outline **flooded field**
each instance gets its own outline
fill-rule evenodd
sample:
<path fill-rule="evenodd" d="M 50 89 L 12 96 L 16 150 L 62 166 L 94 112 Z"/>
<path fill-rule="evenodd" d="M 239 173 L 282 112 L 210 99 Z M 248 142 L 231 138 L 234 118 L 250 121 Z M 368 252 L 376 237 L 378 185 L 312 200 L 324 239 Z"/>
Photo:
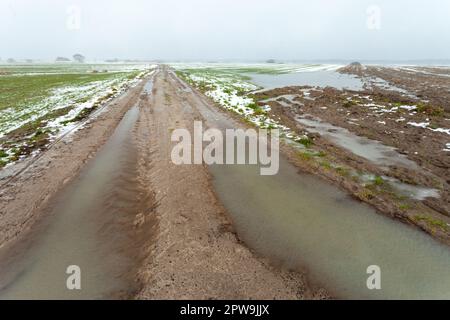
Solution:
<path fill-rule="evenodd" d="M 372 208 L 352 198 L 344 192 L 320 179 L 311 175 L 299 174 L 297 169 L 282 157 L 278 174 L 271 176 L 260 176 L 258 165 L 210 165 L 209 169 L 213 177 L 213 184 L 219 198 L 231 216 L 239 236 L 249 247 L 262 256 L 267 257 L 274 263 L 293 270 L 306 270 L 312 282 L 323 285 L 334 295 L 341 298 L 368 299 L 450 299 L 450 251 L 447 246 L 440 244 L 419 230 L 381 215 Z M 222 114 L 198 103 L 199 110 L 211 126 L 224 130 L 233 126 L 232 122 L 226 120 Z M 371 264 L 381 267 L 382 279 L 382 290 L 368 290 L 366 283 L 368 275 L 366 271 Z"/>
<path fill-rule="evenodd" d="M 169 318 L 283 317 L 281 313 L 302 315 L 303 300 L 318 300 L 312 309 L 321 312 L 327 300 L 450 300 L 450 42 L 446 41 L 450 28 L 450 1 L 431 0 L 424 4 L 399 1 L 226 1 L 52 1 L 0 0 L 3 45 L 0 55 L 0 300 L 145 300 Z M 270 301 L 285 301 L 281 309 Z"/>
<path fill-rule="evenodd" d="M 314 146 L 307 134 L 318 133 L 335 145 L 351 152 L 383 169 L 395 166 L 410 169 L 420 169 L 419 165 L 393 147 L 365 137 L 306 113 L 293 119 L 306 128 L 306 135 L 293 135 L 294 130 L 266 104 L 280 102 L 281 109 L 302 108 L 317 102 L 317 97 L 309 91 L 287 92 L 275 97 L 264 97 L 260 106 L 254 96 L 255 85 L 249 80 L 231 73 L 194 71 L 182 75 L 164 67 L 158 83 L 143 82 L 138 95 L 140 102 L 133 104 L 108 141 L 83 169 L 78 177 L 57 194 L 46 215 L 18 245 L 0 251 L 0 268 L 3 276 L 0 281 L 0 299 L 37 298 L 100 299 L 132 296 L 140 289 L 134 278 L 140 253 L 140 239 L 129 226 L 143 207 L 141 187 L 137 174 L 137 151 L 131 140 L 136 121 L 143 124 L 152 122 L 159 127 L 153 131 L 165 137 L 180 123 L 179 112 L 205 121 L 206 125 L 222 130 L 244 126 L 210 101 L 242 117 L 254 126 L 261 128 L 278 128 L 302 152 L 306 152 L 324 162 L 327 155 L 313 150 Z M 280 154 L 280 171 L 274 176 L 261 176 L 258 165 L 212 165 L 205 168 L 212 177 L 211 192 L 225 208 L 239 238 L 255 255 L 255 259 L 264 259 L 279 272 L 290 270 L 306 275 L 313 288 L 322 287 L 333 297 L 355 299 L 450 299 L 450 249 L 420 230 L 388 217 L 369 204 L 357 200 L 346 190 L 331 182 L 298 170 L 287 155 Z M 419 201 L 442 197 L 442 190 L 404 183 L 387 175 L 377 176 L 367 173 L 367 182 L 362 173 L 358 183 L 374 182 L 376 177 L 383 183 L 389 183 L 400 196 Z M 66 268 L 71 265 L 79 266 L 83 275 L 82 291 L 66 290 Z M 375 265 L 381 269 L 381 290 L 367 289 L 368 268 Z M 304 84 L 312 86 L 314 77 L 323 84 L 324 78 L 318 74 L 335 72 L 330 70 L 297 73 L 311 76 Z M 254 75 L 276 79 L 297 74 L 288 73 L 275 75 L 259 74 Z M 440 220 L 424 220 L 433 223 L 434 228 L 447 228 Z M 341 77 L 333 86 L 354 85 Z M 152 105 L 151 92 L 158 93 L 158 104 Z M 206 97 L 189 88 L 196 83 Z M 160 124 L 157 115 L 164 121 L 173 121 L 167 128 Z M 164 153 L 169 150 L 168 141 L 161 144 Z M 145 119 L 139 108 L 148 108 Z M 189 218 L 177 217 L 177 225 Z M 169 230 L 171 222 L 165 221 L 165 230 Z M 145 146 L 148 136 L 144 135 L 141 140 Z M 339 168 L 328 163 L 328 170 Z M 155 192 L 166 192 L 155 185 Z M 177 260 L 167 254 L 167 261 Z M 150 161 L 146 170 L 153 171 Z M 162 170 L 159 175 L 172 175 Z M 168 110 L 175 105 L 178 111 Z M 164 281 L 157 284 L 164 287 Z"/>
<path fill-rule="evenodd" d="M 333 71 L 308 71 L 306 72 L 301 72 L 281 74 L 249 74 L 252 82 L 266 89 L 289 86 L 305 86 L 303 85 L 324 87 L 328 86 L 337 88 L 338 89 L 362 90 L 364 83 L 355 76 L 343 74 Z"/>

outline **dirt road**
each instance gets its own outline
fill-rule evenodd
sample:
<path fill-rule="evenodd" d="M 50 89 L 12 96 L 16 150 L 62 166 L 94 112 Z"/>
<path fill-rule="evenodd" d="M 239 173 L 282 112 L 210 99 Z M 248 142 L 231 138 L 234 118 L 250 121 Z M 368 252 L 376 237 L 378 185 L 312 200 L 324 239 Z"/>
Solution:
<path fill-rule="evenodd" d="M 179 82 L 164 69 L 155 79 L 152 96 L 142 105 L 136 131 L 136 139 L 139 150 L 139 164 L 141 177 L 153 192 L 157 206 L 152 214 L 156 216 L 158 229 L 151 244 L 148 249 L 149 255 L 140 273 L 140 278 L 144 286 L 137 298 L 180 299 L 207 299 L 211 298 L 246 299 L 292 299 L 322 297 L 322 291 L 314 293 L 308 288 L 304 275 L 298 273 L 278 270 L 250 252 L 237 238 L 229 217 L 213 193 L 207 167 L 195 165 L 176 166 L 170 160 L 171 145 L 170 134 L 175 128 L 193 128 L 193 120 L 204 120 L 200 112 L 194 107 L 202 103 L 194 92 L 185 90 Z"/>
<path fill-rule="evenodd" d="M 154 74 L 113 102 L 78 131 L 58 142 L 16 178 L 2 181 L 0 232 L 0 298 L 55 298 L 218 299 L 317 299 L 333 297 L 368 298 L 415 298 L 446 297 L 448 293 L 448 264 L 450 257 L 448 249 L 418 230 L 377 214 L 375 209 L 352 198 L 329 179 L 321 179 L 300 165 L 290 164 L 288 149 L 280 154 L 280 169 L 277 175 L 262 177 L 252 166 L 176 165 L 171 161 L 171 133 L 178 128 L 193 131 L 194 121 L 202 121 L 204 128 L 245 128 L 247 124 L 218 108 L 204 96 L 184 83 L 168 67 L 160 66 Z M 379 292 L 366 290 L 367 265 L 378 261 L 389 271 L 390 285 Z M 69 291 L 66 286 L 66 268 L 69 264 L 81 265 L 84 291 Z M 405 281 L 404 272 L 415 281 Z"/>
<path fill-rule="evenodd" d="M 170 138 L 171 131 L 176 128 L 192 128 L 193 120 L 205 120 L 196 105 L 213 113 L 217 111 L 194 92 L 187 89 L 163 67 L 156 74 L 153 80 L 153 87 L 148 89 L 148 78 L 114 102 L 102 113 L 77 132 L 59 142 L 46 152 L 23 173 L 11 181 L 3 181 L 4 185 L 1 195 L 0 254 L 12 252 L 16 255 L 29 243 L 37 222 L 48 215 L 48 208 L 53 206 L 61 191 L 74 184 L 87 165 L 92 163 L 97 150 L 106 142 L 127 110 L 138 105 L 139 114 L 131 135 L 135 151 L 131 159 L 136 159 L 136 175 L 132 178 L 124 177 L 141 187 L 129 189 L 141 203 L 128 210 L 126 217 L 117 217 L 117 210 L 102 210 L 101 215 L 110 215 L 105 224 L 113 224 L 102 236 L 105 242 L 118 240 L 127 242 L 114 246 L 114 255 L 133 261 L 126 263 L 128 270 L 119 276 L 130 282 L 130 289 L 119 292 L 108 292 L 104 297 L 113 297 L 147 299 L 207 299 L 211 298 L 250 299 L 295 299 L 328 297 L 323 289 L 313 290 L 308 286 L 305 274 L 280 269 L 252 253 L 236 236 L 229 216 L 218 201 L 212 189 L 210 177 L 207 167 L 196 165 L 175 166 L 170 160 L 171 143 Z M 113 233 L 124 232 L 124 236 L 118 237 Z M 44 251 L 52 258 L 52 249 Z M 231 127 L 236 124 L 229 118 Z M 82 229 L 81 224 L 72 227 Z M 122 196 L 127 194 L 127 190 L 123 190 Z"/>

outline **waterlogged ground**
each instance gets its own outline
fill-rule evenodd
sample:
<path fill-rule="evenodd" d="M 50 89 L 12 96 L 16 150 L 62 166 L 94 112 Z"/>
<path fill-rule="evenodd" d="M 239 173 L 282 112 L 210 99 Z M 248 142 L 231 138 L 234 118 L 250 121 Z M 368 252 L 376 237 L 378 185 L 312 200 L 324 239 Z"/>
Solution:
<path fill-rule="evenodd" d="M 122 284 L 107 277 L 116 276 L 115 267 L 135 273 L 128 263 L 113 259 L 113 248 L 102 244 L 120 244 L 117 249 L 140 265 L 141 254 L 146 255 L 138 276 L 143 287 L 140 298 L 250 298 L 255 299 L 328 297 L 326 292 L 310 289 L 302 271 L 306 267 L 311 281 L 329 288 L 338 297 L 373 298 L 448 298 L 448 247 L 437 243 L 427 235 L 377 214 L 381 212 L 420 227 L 448 244 L 450 221 L 445 215 L 448 190 L 445 171 L 437 180 L 432 168 L 400 147 L 394 148 L 386 137 L 406 132 L 409 144 L 418 148 L 423 135 L 440 145 L 447 133 L 437 128 L 445 128 L 446 113 L 423 102 L 369 92 L 306 86 L 292 86 L 268 90 L 254 83 L 252 75 L 277 76 L 310 72 L 335 72 L 336 66 L 312 65 L 269 65 L 177 65 L 176 74 L 206 94 L 213 103 L 180 80 L 166 66 L 158 67 L 153 76 L 154 82 L 140 82 L 95 118 L 91 113 L 112 98 L 150 72 L 151 68 L 113 70 L 76 66 L 64 73 L 59 65 L 34 71 L 21 66 L 17 72 L 2 71 L 1 77 L 23 77 L 26 83 L 35 76 L 42 82 L 16 93 L 28 93 L 24 100 L 11 98 L 5 109 L 9 110 L 15 101 L 16 114 L 42 102 L 49 103 L 42 114 L 13 129 L 5 129 L 2 148 L 15 138 L 28 142 L 25 151 L 49 142 L 88 116 L 93 120 L 72 137 L 56 142 L 16 180 L 8 181 L 2 191 L 0 237 L 12 239 L 30 226 L 44 203 L 84 166 L 88 170 L 71 184 L 55 208 L 53 229 L 43 233 L 40 248 L 24 259 L 27 267 L 7 289 L 12 297 L 21 292 L 30 294 L 29 283 L 51 284 L 45 294 L 60 296 L 65 287 L 60 272 L 74 255 L 95 267 L 92 297 L 103 296 L 103 291 L 116 291 L 115 286 L 134 289 L 131 278 Z M 166 160 L 171 148 L 169 135 L 174 128 L 188 128 L 199 118 L 221 129 L 255 127 L 280 129 L 283 140 L 279 175 L 261 177 L 254 166 L 212 166 L 207 169 L 203 166 L 177 166 Z M 371 264 L 381 265 L 384 291 L 366 291 L 367 267 Z M 92 158 L 92 144 L 101 145 L 120 119 L 124 119 L 107 144 Z M 92 209 L 112 232 L 102 229 L 100 239 L 95 229 L 103 224 L 93 220 L 95 215 L 85 216 Z M 81 249 L 73 252 L 70 244 L 84 232 Z M 53 82 L 44 90 L 45 79 L 67 75 L 67 79 Z M 90 257 L 97 250 L 110 258 L 97 260 Z M 260 256 L 280 264 L 279 269 L 259 260 Z M 16 275 L 20 269 L 0 258 Z M 64 253 L 55 258 L 55 247 L 65 247 Z M 424 122 L 428 117 L 431 125 L 421 126 L 410 124 Z M 132 118 L 121 117 L 134 104 L 129 114 Z M 232 118 L 219 108 L 234 112 Z M 52 294 L 55 282 L 61 286 Z M 368 207 L 353 198 L 372 204 Z M 232 225 L 225 210 L 233 217 Z M 42 298 L 42 291 L 32 292 Z M 387 158 L 379 163 L 378 155 Z M 10 90 L 21 86 L 19 81 Z M 128 249 L 128 242 L 137 252 Z M 112 93 L 111 97 L 95 100 Z M 45 260 L 47 254 L 54 258 Z"/>
<path fill-rule="evenodd" d="M 434 104 L 418 96 L 432 93 L 422 90 L 420 94 L 399 82 L 390 82 L 381 77 L 359 77 L 357 72 L 342 72 L 345 68 L 336 65 L 244 64 L 174 64 L 177 75 L 200 90 L 220 106 L 237 114 L 253 125 L 260 128 L 279 128 L 284 139 L 297 153 L 299 163 L 315 172 L 341 184 L 356 197 L 375 206 L 382 211 L 392 216 L 397 216 L 418 225 L 434 235 L 441 234 L 447 239 L 450 232 L 449 193 L 448 183 L 445 172 L 449 170 L 450 130 L 449 115 L 444 106 Z M 448 78 L 448 69 L 412 68 L 409 72 L 418 71 L 420 80 L 426 74 L 432 76 L 437 75 L 439 84 L 445 84 Z M 396 68 L 382 68 L 385 73 L 390 73 L 395 77 Z M 440 97 L 431 101 L 443 101 Z M 402 67 L 400 75 L 406 71 Z"/>
<path fill-rule="evenodd" d="M 300 134 L 296 134 L 287 126 L 283 124 L 277 119 L 269 116 L 270 105 L 258 105 L 253 97 L 249 93 L 261 88 L 251 82 L 251 77 L 244 74 L 247 72 L 278 74 L 282 72 L 288 72 L 284 69 L 273 68 L 247 67 L 223 67 L 215 68 L 207 67 L 195 68 L 193 67 L 189 68 L 177 66 L 177 75 L 188 83 L 198 88 L 222 107 L 244 117 L 246 121 L 251 123 L 262 129 L 279 129 L 281 136 L 297 141 L 305 140 L 307 136 Z"/>
<path fill-rule="evenodd" d="M 123 65 L 59 64 L 50 64 L 48 65 L 4 65 L 0 67 L 0 167 L 26 157 L 30 154 L 37 151 L 59 136 L 75 128 L 80 121 L 110 100 L 120 94 L 150 72 L 153 66 L 147 65 Z"/>

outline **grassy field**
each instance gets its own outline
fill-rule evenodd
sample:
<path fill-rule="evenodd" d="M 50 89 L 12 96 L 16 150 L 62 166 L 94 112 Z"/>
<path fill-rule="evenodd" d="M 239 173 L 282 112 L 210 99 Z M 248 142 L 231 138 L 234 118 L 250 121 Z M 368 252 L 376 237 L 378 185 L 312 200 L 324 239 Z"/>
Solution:
<path fill-rule="evenodd" d="M 192 63 L 188 64 L 180 63 L 174 63 L 170 65 L 179 70 L 185 70 L 213 72 L 230 73 L 245 77 L 248 77 L 249 74 L 261 74 L 276 75 L 300 72 L 316 71 L 331 70 L 335 70 L 340 67 L 340 65 L 308 64 L 287 64 L 276 63 L 256 64 L 222 63 Z"/>
<path fill-rule="evenodd" d="M 26 156 L 35 150 L 45 147 L 51 140 L 70 129 L 97 108 L 120 93 L 135 82 L 151 69 L 149 66 L 135 65 L 95 65 L 69 64 L 63 65 L 52 64 L 48 65 L 12 65 L 0 66 L 0 167 Z"/>
<path fill-rule="evenodd" d="M 280 129 L 280 137 L 285 137 L 295 142 L 299 142 L 306 137 L 296 135 L 294 131 L 280 123 L 277 119 L 271 118 L 269 114 L 270 106 L 258 104 L 254 99 L 251 92 L 260 88 L 250 82 L 251 78 L 242 73 L 241 67 L 236 67 L 232 66 L 225 68 L 219 66 L 218 68 L 207 67 L 203 68 L 194 67 L 190 68 L 181 68 L 175 65 L 177 75 L 183 79 L 188 83 L 196 87 L 212 99 L 222 107 L 238 114 L 243 117 L 248 122 L 262 129 Z"/>

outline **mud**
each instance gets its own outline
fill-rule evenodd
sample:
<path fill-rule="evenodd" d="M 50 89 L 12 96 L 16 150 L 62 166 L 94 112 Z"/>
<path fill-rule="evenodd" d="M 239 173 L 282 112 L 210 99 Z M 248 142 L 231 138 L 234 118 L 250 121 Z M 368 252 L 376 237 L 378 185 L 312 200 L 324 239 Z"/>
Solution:
<path fill-rule="evenodd" d="M 139 115 L 131 135 L 135 154 L 133 175 L 146 203 L 121 222 L 127 227 L 114 231 L 133 230 L 120 239 L 124 244 L 121 249 L 137 253 L 131 255 L 135 262 L 126 277 L 128 282 L 136 284 L 130 291 L 118 292 L 112 297 L 146 299 L 315 299 L 329 298 L 333 295 L 308 277 L 308 270 L 296 265 L 294 270 L 278 264 L 251 250 L 240 240 L 232 217 L 218 200 L 208 168 L 196 165 L 175 166 L 170 160 L 171 132 L 177 128 L 191 128 L 194 120 L 220 120 L 213 108 L 206 112 L 201 107 L 212 102 L 178 80 L 165 66 L 156 75 L 152 86 L 145 80 L 119 99 L 113 101 L 105 112 L 92 119 L 80 130 L 56 143 L 39 158 L 13 179 L 3 179 L 0 209 L 0 250 L 23 246 L 28 235 L 39 230 L 36 223 L 47 217 L 47 208 L 55 204 L 57 194 L 78 177 L 79 173 L 107 140 L 127 110 L 139 104 Z M 439 198 L 427 197 L 424 201 L 399 198 L 387 185 L 368 187 L 337 168 L 299 156 L 298 150 L 286 144 L 282 146 L 283 154 L 302 172 L 314 173 L 389 216 L 420 228 L 445 243 L 450 244 L 450 232 L 430 224 L 423 216 L 448 221 L 448 183 L 445 179 L 448 168 L 447 159 L 438 155 L 426 159 L 426 151 L 436 150 L 445 140 L 442 133 L 420 128 L 392 125 L 385 114 L 362 112 L 358 107 L 366 100 L 372 103 L 412 103 L 411 98 L 395 93 L 368 90 L 361 92 L 331 89 L 315 89 L 308 87 L 286 87 L 254 94 L 257 98 L 272 106 L 271 115 L 277 117 L 301 134 L 307 130 L 295 119 L 300 115 L 310 114 L 362 136 L 374 139 L 393 147 L 419 166 L 420 170 L 400 165 L 391 165 L 384 168 L 340 147 L 320 135 L 312 135 L 315 151 L 325 151 L 327 160 L 342 169 L 361 171 L 397 179 L 401 181 L 439 189 Z M 408 115 L 419 122 L 423 116 L 430 117 L 439 126 L 448 116 L 434 115 L 435 108 L 425 108 L 424 113 Z M 228 115 L 243 127 L 249 126 L 233 115 Z M 416 143 L 423 136 L 428 136 L 430 143 Z M 365 119 L 362 125 L 355 125 L 349 122 L 358 122 L 357 116 Z M 389 137 L 391 131 L 395 132 L 398 142 Z M 385 121 L 387 127 L 381 127 L 377 121 Z M 354 99 L 359 101 L 354 104 L 347 102 Z M 403 140 L 401 131 L 407 132 Z M 399 204 L 411 206 L 406 209 Z"/>
<path fill-rule="evenodd" d="M 447 112 L 450 111 L 450 93 L 449 89 L 450 85 L 449 67 L 406 66 L 385 67 L 381 66 L 366 66 L 352 67 L 348 66 L 340 69 L 339 73 L 357 75 L 360 79 L 368 81 L 366 87 L 374 90 L 383 92 L 388 90 L 381 88 L 375 88 L 371 83 L 380 79 L 390 86 L 400 88 L 413 95 L 418 99 L 430 102 L 432 105 L 444 108 Z"/>
<path fill-rule="evenodd" d="M 384 260 L 383 266 L 391 270 L 399 270 L 398 265 L 415 266 L 408 270 L 401 269 L 410 276 L 422 268 L 429 268 L 429 263 L 421 266 L 417 263 L 420 259 L 413 258 L 412 252 L 423 251 L 420 256 L 436 254 L 429 262 L 439 260 L 447 254 L 448 248 L 437 243 L 427 235 L 418 230 L 376 214 L 375 210 L 349 198 L 341 198 L 345 193 L 313 176 L 308 176 L 303 173 L 297 174 L 295 168 L 282 160 L 279 173 L 275 176 L 262 178 L 255 175 L 256 170 L 250 166 L 210 166 L 210 170 L 218 197 L 226 207 L 233 220 L 239 237 L 254 250 L 263 256 L 270 257 L 272 261 L 282 262 L 283 266 L 308 266 L 307 270 L 314 283 L 320 282 L 339 297 L 363 297 L 376 296 L 367 293 L 364 286 L 357 290 L 358 285 L 348 285 L 356 278 L 347 276 L 351 268 L 358 274 L 358 262 L 365 266 L 364 257 L 359 253 L 352 253 L 353 249 L 360 249 L 359 245 L 363 245 L 374 261 Z M 447 285 L 441 286 L 441 275 L 432 280 L 436 274 L 445 275 L 448 262 L 443 261 L 439 272 L 425 275 L 427 286 L 434 282 L 433 288 L 427 293 L 413 289 L 424 285 L 401 280 L 404 275 L 390 273 L 392 286 L 377 297 L 404 297 L 446 296 Z M 216 128 L 239 127 L 239 117 L 235 122 L 225 121 L 219 107 L 199 99 L 185 101 L 187 106 L 192 105 L 196 107 L 209 124 Z M 335 182 L 349 182 L 330 167 L 325 175 L 324 167 L 317 168 L 305 161 L 300 161 L 298 167 L 315 174 L 324 175 L 325 180 Z M 375 194 L 379 207 L 389 211 L 389 202 Z M 334 245 L 332 251 L 336 258 L 330 264 L 328 249 Z M 394 211 L 391 216 L 402 221 L 402 216 Z M 361 241 L 355 241 L 355 234 L 361 234 Z M 404 242 L 403 234 L 411 240 Z M 314 224 L 323 217 L 323 223 Z M 401 255 L 403 262 L 397 261 Z M 349 266 L 341 267 L 350 261 Z M 343 281 L 341 287 L 336 283 Z M 366 227 L 372 231 L 363 231 Z M 284 96 L 288 101 L 291 96 Z M 293 149 L 286 148 L 286 153 Z M 419 249 L 426 242 L 426 247 Z M 347 232 L 341 231 L 349 227 Z M 374 241 L 368 240 L 373 236 Z M 321 240 L 313 241 L 316 237 Z M 355 247 L 348 243 L 355 243 Z M 411 285 L 410 290 L 405 287 Z M 308 250 L 308 242 L 311 246 Z"/>
<path fill-rule="evenodd" d="M 206 167 L 195 165 L 176 166 L 170 160 L 171 143 L 170 134 L 175 128 L 192 128 L 193 121 L 204 119 L 196 108 L 199 97 L 167 72 L 163 72 L 156 78 L 153 88 L 153 94 L 146 105 L 141 110 L 136 137 L 140 148 L 139 162 L 143 178 L 148 188 L 155 191 L 157 230 L 155 241 L 147 248 L 149 255 L 139 275 L 144 287 L 137 297 L 141 299 L 293 299 L 329 297 L 323 289 L 311 289 L 304 274 L 300 271 L 296 272 L 280 269 L 254 254 L 238 239 L 229 216 L 217 199 L 211 184 L 211 178 Z"/>
<path fill-rule="evenodd" d="M 261 105 L 268 104 L 272 107 L 271 116 L 277 118 L 300 134 L 307 133 L 314 143 L 314 149 L 328 155 L 327 160 L 335 167 L 343 167 L 348 171 L 365 172 L 388 177 L 385 181 L 394 178 L 400 183 L 405 183 L 418 189 L 437 190 L 425 194 L 421 201 L 405 201 L 404 195 L 386 184 L 373 192 L 361 189 L 361 183 L 355 183 L 353 176 L 342 177 L 342 173 L 336 176 L 334 170 L 329 170 L 329 163 L 320 168 L 324 161 L 319 159 L 319 163 L 311 164 L 300 163 L 293 151 L 293 161 L 303 168 L 319 168 L 323 175 L 342 186 L 362 200 L 373 204 L 382 212 L 417 225 L 443 241 L 448 242 L 450 231 L 448 227 L 450 222 L 450 199 L 448 173 L 450 162 L 450 154 L 444 150 L 449 140 L 449 135 L 438 128 L 449 128 L 450 116 L 447 111 L 428 102 L 412 98 L 394 90 L 380 90 L 366 87 L 364 91 L 340 90 L 330 87 L 324 88 L 305 86 L 293 86 L 257 92 L 254 95 Z M 337 135 L 343 129 L 361 139 L 368 139 L 392 149 L 398 155 L 407 159 L 405 163 L 392 163 L 385 161 L 381 164 L 370 160 L 370 153 L 359 154 L 352 151 L 348 141 L 334 141 L 331 137 Z M 442 221 L 443 228 L 426 226 L 415 218 L 420 212 Z M 339 129 L 319 133 L 318 126 L 310 123 L 317 120 L 328 123 L 329 129 L 334 127 Z M 421 128 L 408 123 L 430 122 L 430 128 Z M 298 119 L 305 119 L 302 124 Z"/>
<path fill-rule="evenodd" d="M 36 159 L 32 159 L 28 162 L 17 164 L 17 170 L 9 167 L 10 173 L 0 180 L 1 189 L 0 194 L 0 248 L 12 241 L 25 232 L 29 230 L 42 215 L 51 198 L 61 189 L 77 176 L 81 169 L 107 140 L 127 110 L 137 102 L 145 80 L 138 85 L 131 89 L 124 95 L 110 102 L 106 107 L 107 112 L 103 112 L 91 119 L 75 133 L 67 136 L 58 141 Z"/>

